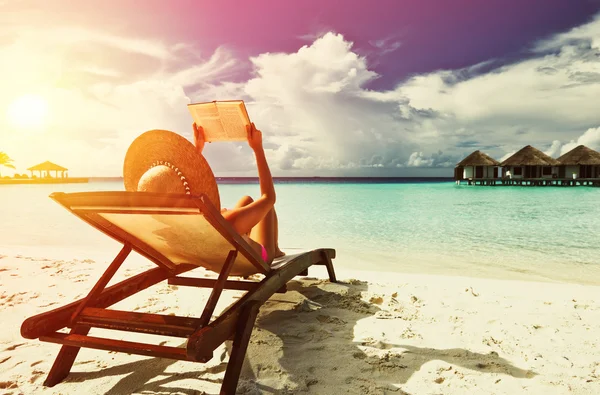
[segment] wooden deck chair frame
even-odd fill
[[[55,193],[49,196],[89,224],[122,243],[124,246],[86,297],[64,306],[26,319],[21,326],[21,334],[24,338],[63,344],[44,383],[51,387],[59,383],[68,375],[81,347],[197,362],[207,362],[212,358],[214,350],[227,340],[233,340],[232,350],[221,389],[221,394],[231,394],[235,392],[250,337],[260,306],[276,292],[285,292],[287,282],[299,275],[306,275],[309,265],[325,265],[331,282],[336,281],[332,260],[335,256],[334,249],[317,249],[288,257],[285,263],[270,268],[247,243],[233,229],[204,195],[195,196],[132,192],[86,192],[82,193]],[[131,233],[105,219],[108,213],[160,215],[197,215],[203,218],[227,240],[231,246],[216,279],[185,277],[180,275],[204,264],[201,262],[175,262]],[[113,304],[167,279],[169,284],[213,288],[200,318],[164,315],[106,309]],[[87,335],[92,327],[186,338],[186,348],[165,346],[96,337]],[[132,250],[147,258],[158,266],[109,287],[105,287]],[[239,256],[254,266],[255,272],[265,274],[264,280],[259,281],[228,280]],[[217,303],[223,289],[244,290],[248,292],[211,321]],[[60,331],[68,327],[70,332]]]

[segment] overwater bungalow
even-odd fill
[[[558,178],[558,173],[559,161],[547,155],[541,151],[529,145],[523,148],[499,164],[501,165],[503,178],[518,179],[535,179]]]
[[[500,163],[486,154],[478,150],[469,155],[456,165],[455,170],[455,180],[488,179],[494,179],[498,178],[498,170]]]
[[[600,153],[583,145],[580,145],[556,159],[560,162],[558,169],[558,178],[583,178],[587,179],[600,178]]]

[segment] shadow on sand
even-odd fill
[[[362,300],[362,293],[368,291],[366,283],[357,281],[351,283],[325,284],[318,280],[289,283],[288,292],[299,292],[304,300],[291,309],[282,309],[281,303],[272,307],[265,306],[256,324],[253,347],[261,347],[256,341],[281,343],[281,350],[274,358],[274,362],[264,361],[257,363],[252,360],[252,349],[248,350],[251,363],[246,362],[240,381],[247,381],[239,386],[255,387],[260,393],[326,393],[333,388],[339,388],[340,393],[370,394],[391,392],[405,394],[400,388],[425,364],[434,360],[444,361],[453,366],[481,372],[503,374],[519,378],[531,378],[535,376],[534,372],[516,367],[496,353],[482,354],[459,348],[449,349],[419,348],[408,344],[392,344],[368,337],[359,342],[354,341],[358,321],[375,315],[382,309],[376,305]],[[261,380],[262,372],[270,369],[281,370],[280,379],[271,382],[267,379]],[[393,326],[396,334],[406,326],[406,322],[397,318]],[[318,377],[327,376],[327,382],[319,382]],[[298,325],[299,319],[304,324]]]
[[[390,344],[370,337],[356,343],[355,329],[359,321],[374,316],[382,309],[376,305],[362,300],[362,293],[368,291],[367,283],[356,281],[334,284],[321,280],[308,279],[301,282],[293,281],[288,284],[288,293],[275,296],[263,306],[255,327],[238,387],[238,394],[262,394],[327,393],[333,386],[344,393],[368,394],[393,392],[407,395],[401,388],[425,364],[434,360],[444,361],[453,366],[481,372],[507,375],[518,378],[533,378],[534,372],[516,367],[496,353],[482,354],[459,348],[449,349],[422,348],[406,344]],[[78,382],[111,376],[124,376],[105,394],[112,395],[129,393],[180,394],[203,394],[189,381],[210,382],[219,388],[227,363],[221,362],[209,367],[202,364],[186,364],[185,372],[165,372],[178,361],[156,358],[151,358],[102,369],[95,372],[72,372],[65,381]],[[403,320],[397,319],[398,331],[406,324]],[[274,351],[266,356],[263,347],[268,347]],[[317,377],[327,376],[327,382],[320,382]],[[176,383],[186,381],[185,388]],[[227,350],[232,346],[228,341]]]

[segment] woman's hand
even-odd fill
[[[196,148],[197,152],[201,154],[203,150],[205,143],[205,137],[203,128],[200,126],[198,126],[194,121],[193,125],[194,137],[194,141]]]
[[[256,129],[256,128],[253,122],[251,125],[247,125],[246,129],[247,133],[247,137],[249,146],[255,151],[260,150],[262,151],[262,134],[260,130]]]

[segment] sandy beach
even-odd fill
[[[311,268],[309,277],[291,281],[286,294],[276,294],[262,307],[254,330],[238,388],[241,394],[338,394],[514,394],[518,393],[553,394],[600,394],[600,287],[571,284],[513,281],[391,273],[360,272],[338,269],[339,284],[328,283],[324,268]],[[26,317],[70,302],[85,295],[108,265],[108,260],[41,258],[0,254],[0,318],[5,328],[0,335],[0,394],[217,394],[227,365],[229,343],[217,349],[210,363],[199,364],[86,349],[82,349],[68,378],[53,388],[45,388],[42,384],[59,349],[57,345],[21,338],[18,328]],[[206,289],[170,286],[162,283],[121,302],[113,307],[155,313],[197,316],[209,293]],[[138,256],[127,261],[115,280],[134,275],[150,264]],[[177,346],[183,341],[136,334],[112,334],[117,338],[138,339]],[[217,308],[219,312],[242,295],[242,291],[225,291]],[[213,276],[199,268],[192,273],[197,276]]]

